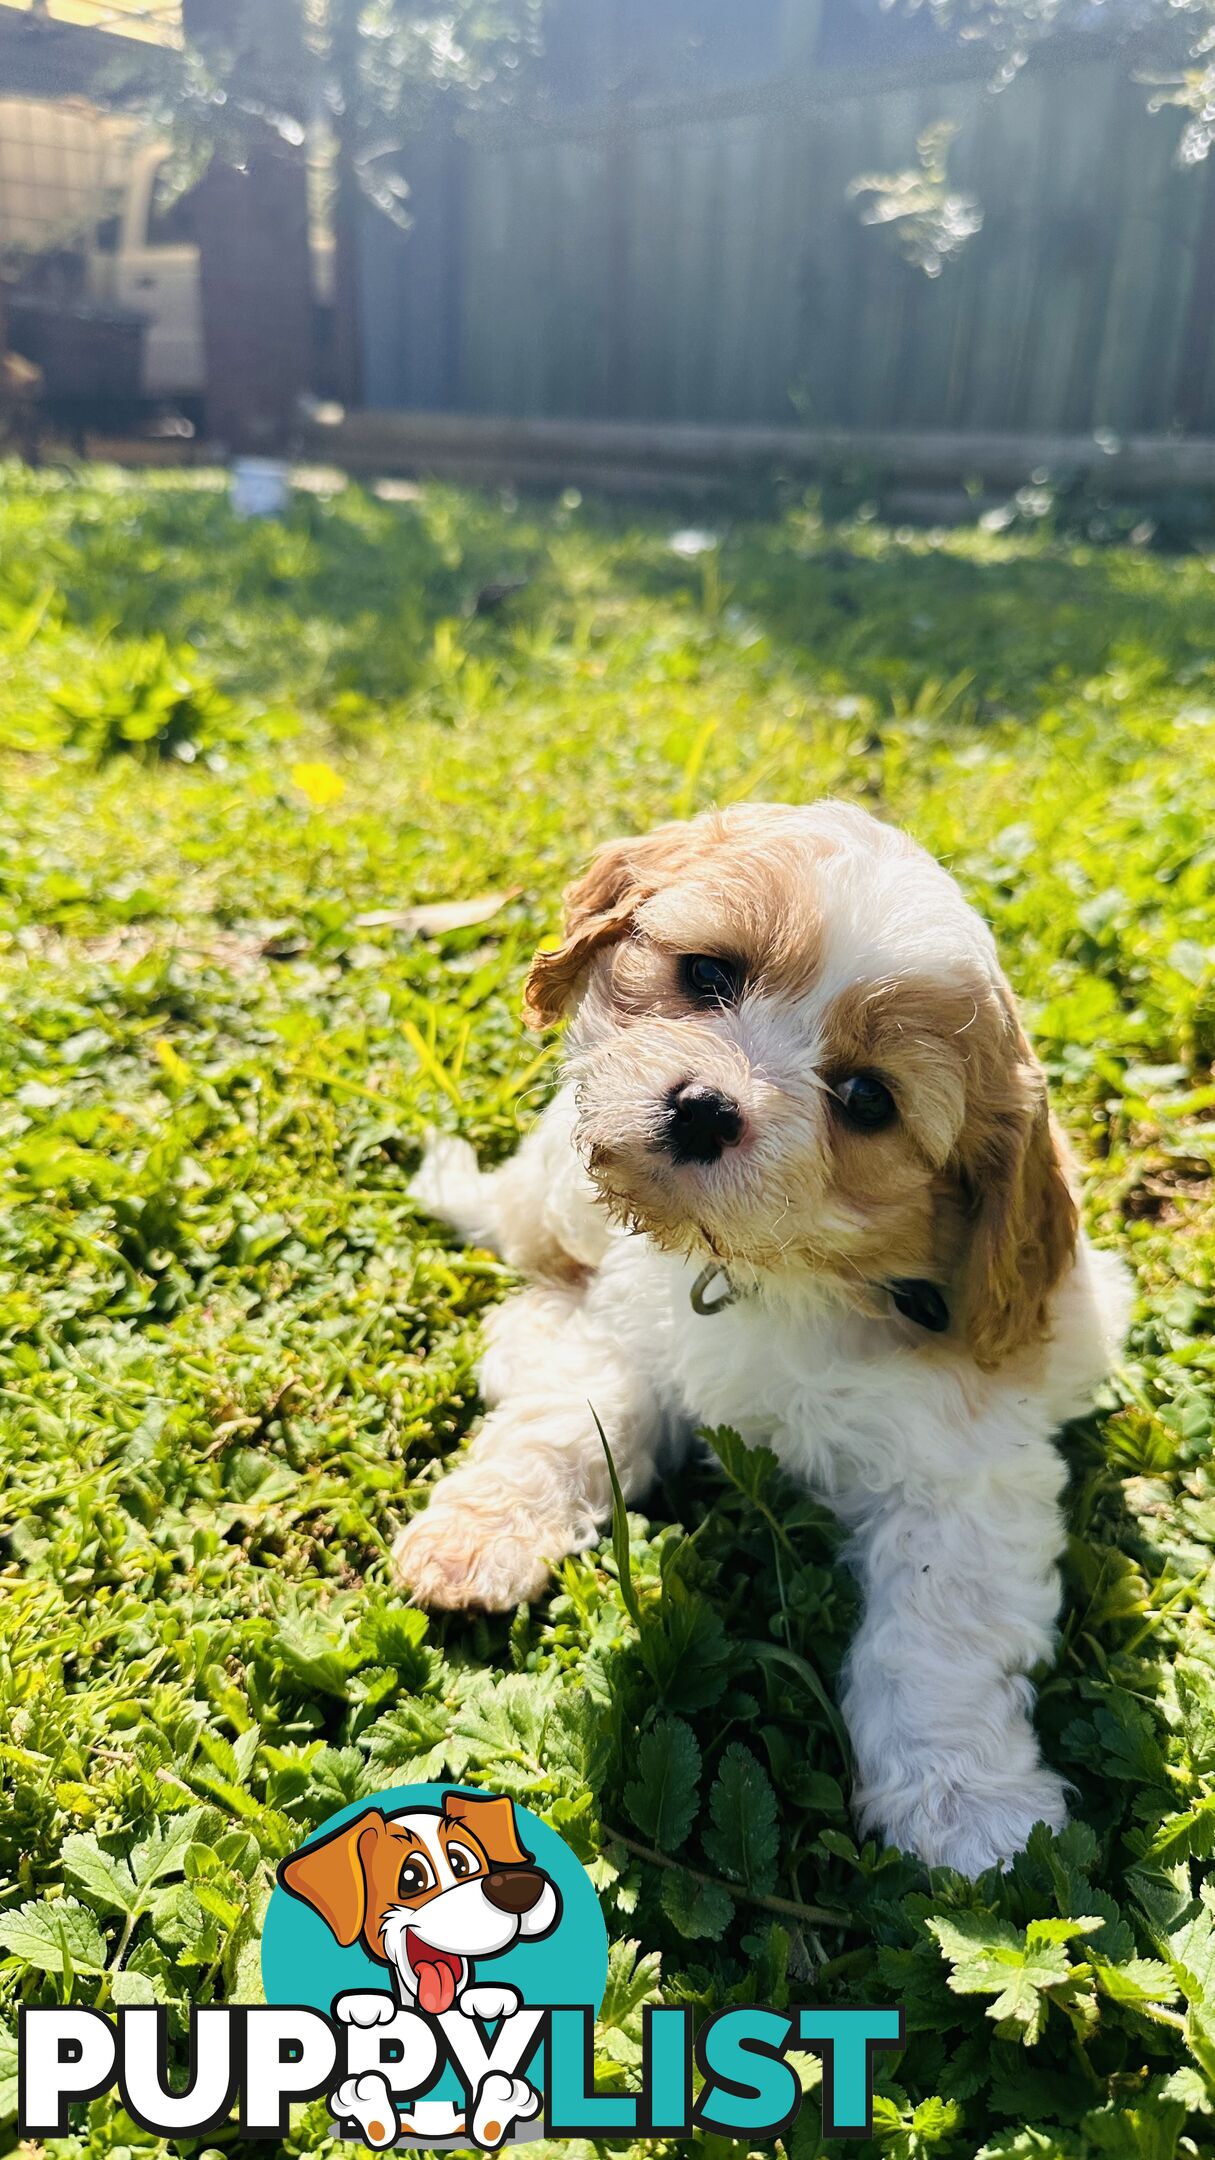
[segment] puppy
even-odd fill
[[[511,1162],[482,1176],[466,1143],[436,1142],[414,1185],[419,1202],[535,1279],[492,1315],[480,1381],[489,1413],[476,1440],[395,1546],[398,1577],[427,1605],[506,1609],[541,1592],[550,1562],[593,1543],[610,1512],[609,1478],[590,1406],[603,1423],[627,1499],[643,1497],[659,1451],[719,1423],[771,1448],[847,1525],[866,1610],[847,1665],[843,1707],[854,1748],[858,1823],[924,1859],[972,1874],[1021,1850],[1034,1823],[1065,1821],[1064,1785],[1040,1762],[1027,1671],[1051,1652],[1065,1470],[1050,1441],[1059,1424],[1085,1410],[1120,1347],[1130,1306],[1123,1269],[1081,1235],[1065,1152],[989,932],[944,870],[906,837],[857,809],[829,801],[812,807],[740,807],[604,846],[568,893],[564,942],[537,955],[526,988],[526,1017],[538,1027],[569,1014],[565,1085]]]
[[[518,1990],[504,1984],[476,1986],[473,1961],[499,1955],[521,1939],[536,1940],[551,1933],[561,1918],[560,1892],[519,1841],[512,1803],[502,1796],[479,1798],[449,1791],[440,1809],[418,1808],[388,1817],[373,1808],[286,1861],[278,1872],[284,1888],[317,1911],[343,1948],[361,1941],[368,1954],[391,1971],[395,1989],[350,1991],[335,1998],[334,2012],[341,2022],[363,2028],[390,2023],[400,2009],[418,2008],[437,2020],[452,2010],[491,2022],[512,2017],[521,2005]],[[401,2128],[423,2130],[427,2122],[416,2116],[403,2125],[387,2079],[377,2070],[347,2077],[329,2098],[334,2119],[357,2121],[367,2142],[379,2150],[394,2142]],[[514,2121],[534,2118],[541,2099],[526,2080],[488,2072],[474,2100],[474,2131],[484,2145],[498,2145]]]

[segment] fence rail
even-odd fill
[[[356,472],[500,480],[558,487],[573,482],[706,486],[781,472],[810,479],[859,473],[893,485],[932,488],[975,484],[985,490],[1008,491],[1023,485],[1035,471],[1095,479],[1111,497],[1131,499],[1182,490],[1215,491],[1215,438],[1096,440],[1090,437],[972,433],[816,430],[782,427],[536,421],[436,413],[369,410],[311,428],[308,450]]]

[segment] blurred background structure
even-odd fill
[[[1215,424],[1211,326],[1215,282],[1215,188],[1177,163],[1177,126],[1151,113],[1127,66],[1126,42],[1098,24],[1041,47],[1005,94],[992,95],[993,55],[981,44],[943,35],[929,19],[842,0],[811,8],[773,0],[617,0],[601,5],[556,5],[543,58],[545,108],[437,130],[413,154],[413,233],[407,240],[381,219],[364,221],[365,391],[370,404],[550,416],[778,423],[799,416],[819,426],[1150,430]],[[919,163],[925,181],[917,213],[903,175]],[[1150,30],[1135,57],[1151,63]]]
[[[1056,7],[1049,37],[1018,48],[969,11],[833,0],[457,0],[440,14],[383,0],[0,0],[0,274],[7,350],[41,373],[36,396],[59,422],[181,446],[191,429],[225,450],[282,450],[307,439],[352,464],[560,478],[614,463],[640,474],[657,456],[689,477],[731,460],[813,457],[823,432],[931,479],[943,438],[966,438],[980,478],[1075,443],[1098,461],[1127,436],[1169,442],[1215,434],[1215,168],[1178,42],[1177,9],[1140,0]],[[1152,469],[1172,480],[1207,471],[1198,451]],[[346,418],[318,429],[315,406],[338,401]]]

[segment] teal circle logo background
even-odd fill
[[[607,1982],[608,1936],[596,1893],[587,1873],[558,1833],[518,1802],[513,1803],[520,1838],[559,1889],[562,1902],[561,1920],[551,1935],[534,1941],[521,1940],[501,1954],[473,1960],[475,1978],[490,1985],[501,1981],[517,1988],[526,2006],[587,2004],[597,2015]],[[304,2005],[329,2014],[334,1996],[353,1990],[392,1991],[389,1968],[372,1959],[360,1942],[343,1949],[317,1912],[276,1883],[266,1914],[260,1949],[265,2000],[272,2005]],[[444,1794],[454,1791],[485,1799],[486,1792],[449,1781],[384,1789],[337,1811],[310,1833],[301,1851],[372,1808],[389,1815],[418,1807],[440,1808]]]

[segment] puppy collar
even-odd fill
[[[950,1318],[947,1302],[939,1288],[929,1281],[903,1278],[880,1285],[901,1315],[929,1333],[942,1333],[948,1330]],[[719,1263],[710,1263],[697,1276],[690,1293],[690,1303],[697,1316],[711,1317],[735,1304],[742,1294],[732,1280],[726,1268]]]
[[[701,1271],[691,1289],[690,1300],[693,1311],[700,1316],[710,1317],[736,1303],[740,1294],[724,1266],[718,1263],[711,1263]],[[709,1294],[718,1280],[721,1286],[717,1295],[710,1298]]]

